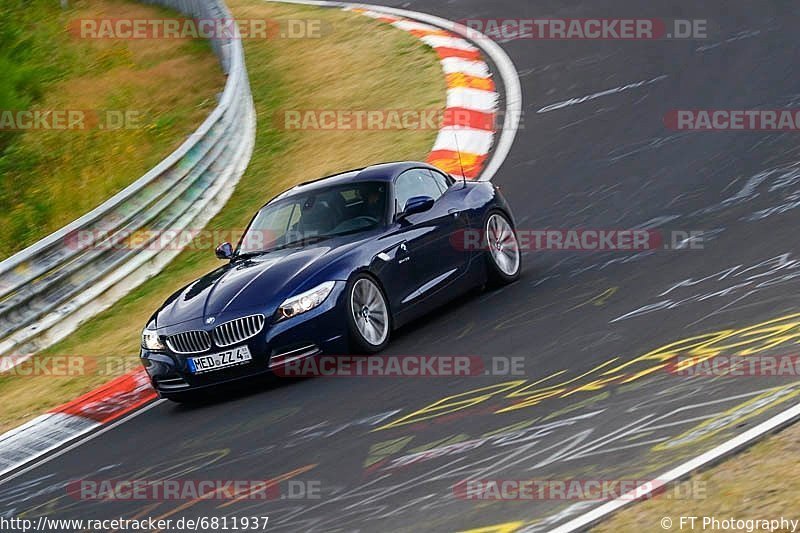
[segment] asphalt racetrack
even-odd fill
[[[800,85],[793,73],[800,48],[796,35],[797,7],[783,2],[644,2],[427,0],[386,4],[455,20],[497,18],[632,18],[707,19],[708,39],[603,41],[517,39],[499,43],[514,62],[522,84],[524,112],[513,148],[494,179],[512,204],[519,229],[634,228],[704,232],[702,239],[676,250],[577,252],[531,251],[525,254],[523,278],[504,289],[469,296],[396,334],[387,355],[478,355],[489,361],[524,360],[523,374],[452,378],[322,378],[272,382],[237,391],[226,400],[193,408],[164,402],[82,445],[0,485],[0,508],[10,515],[68,518],[269,516],[269,531],[457,531],[508,523],[534,531],[548,531],[603,502],[556,497],[523,501],[469,500],[453,488],[466,480],[549,479],[648,480],[706,451],[796,403],[800,385],[796,377],[687,377],[665,363],[679,356],[795,353],[800,330],[798,227],[800,219],[800,145],[797,132],[680,132],[666,127],[664,117],[676,109],[776,109],[796,107],[800,101]],[[75,479],[164,479],[279,480],[284,498],[261,500],[98,501],[75,499],[66,488]]]

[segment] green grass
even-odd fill
[[[82,18],[136,18],[175,17],[170,11],[127,0],[70,0],[70,9],[62,10],[57,0],[5,0],[0,9],[0,111],[38,110],[133,111],[141,118],[136,128],[117,129],[0,131],[0,228],[0,260],[22,249],[87,212],[142,175],[181,143],[202,121],[216,104],[215,95],[224,87],[224,77],[207,41],[200,40],[102,40],[82,39],[69,30]]]
[[[43,0],[35,0],[29,3],[13,2],[0,8],[0,71],[4,72],[0,80],[0,109],[27,109],[35,102],[42,98],[45,85],[63,75],[66,69],[64,65],[74,60],[67,55],[62,47],[51,47],[50,38],[63,32],[58,23],[58,17],[52,17],[51,10],[57,4]],[[14,132],[0,131],[0,155],[5,152],[15,136]]]
[[[298,182],[380,161],[425,158],[434,142],[436,130],[396,131],[289,131],[275,128],[274,112],[291,109],[442,109],[445,101],[445,83],[436,54],[411,35],[360,15],[334,10],[271,4],[258,0],[228,0],[236,18],[321,18],[331,30],[320,39],[266,41],[244,40],[246,59],[257,113],[258,127],[254,152],[250,165],[223,211],[212,220],[207,228],[224,232],[244,228],[256,209],[272,196]],[[175,290],[218,265],[211,245],[198,249],[192,245],[156,276],[41,355],[79,355],[97,358],[120,357],[137,366],[141,330],[151,313]],[[11,428],[110,379],[106,376],[93,374],[63,378],[41,377],[0,377],[0,400],[5,407],[0,414],[0,430]],[[394,60],[402,52],[402,61]]]

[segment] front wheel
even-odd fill
[[[373,278],[366,274],[359,274],[350,282],[347,294],[348,311],[347,315],[352,348],[358,352],[375,353],[381,350],[388,344],[391,328],[391,316],[386,298],[381,288]]]
[[[506,216],[499,212],[492,212],[487,219],[484,229],[487,252],[486,256],[488,276],[489,280],[492,284],[499,285],[511,283],[519,277],[521,268],[521,254],[519,244],[513,228]]]

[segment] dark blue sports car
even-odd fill
[[[142,334],[141,360],[160,396],[180,401],[196,397],[195,393],[215,385],[271,371],[283,364],[319,354],[375,353],[386,346],[393,330],[471,289],[491,283],[508,283],[519,277],[521,257],[510,209],[498,189],[489,183],[461,181],[419,161],[375,165],[298,185],[273,199],[256,214],[236,248],[229,243],[220,244],[215,253],[227,263],[172,295],[152,317]]]

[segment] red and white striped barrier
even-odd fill
[[[499,98],[488,66],[483,60],[479,49],[456,34],[435,26],[401,17],[359,8],[344,8],[386,23],[410,33],[435,50],[440,60],[446,81],[447,91],[446,106],[443,123],[431,152],[427,158],[428,162],[446,172],[458,176],[463,172],[467,179],[478,178],[486,162],[494,140],[496,115]]]
[[[27,423],[0,436],[0,476],[67,443],[101,426],[119,419],[157,398],[144,369],[123,375],[76,399],[35,418]]]

